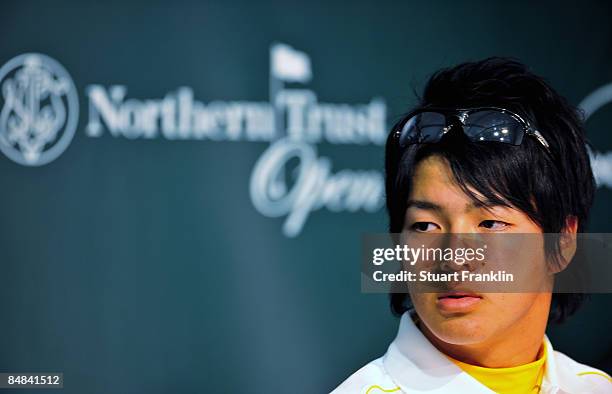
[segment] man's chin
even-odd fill
[[[479,343],[484,341],[488,338],[486,326],[482,320],[475,314],[465,314],[448,317],[439,316],[429,329],[438,339],[444,342],[457,345],[465,345]]]

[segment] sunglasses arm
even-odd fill
[[[532,135],[547,149],[549,149],[549,144],[539,131],[535,129],[532,129],[528,132]]]

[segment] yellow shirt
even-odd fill
[[[546,357],[547,357],[545,344],[543,344],[536,361],[526,364],[514,367],[504,368],[488,368],[467,364],[449,357],[458,366],[481,383],[497,393],[502,394],[526,394],[539,393],[544,374]]]

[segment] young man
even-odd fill
[[[580,117],[576,110],[541,78],[516,61],[502,58],[490,58],[478,62],[466,63],[435,73],[428,82],[418,107],[395,125],[386,143],[386,191],[391,233],[414,234],[476,233],[481,234],[574,234],[584,230],[595,191],[595,185]],[[332,394],[351,393],[470,393],[612,393],[612,383],[609,376],[600,370],[581,364],[554,350],[545,333],[547,322],[561,322],[576,310],[584,297],[579,294],[552,294],[552,286],[543,292],[471,293],[442,294],[411,291],[390,295],[393,313],[401,316],[398,334],[385,355],[360,369],[334,390]],[[571,243],[549,253],[560,253],[570,261],[576,249]],[[547,260],[534,257],[530,264],[543,267]],[[526,256],[517,249],[515,259]]]

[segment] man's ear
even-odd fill
[[[559,236],[559,248],[562,259],[558,268],[558,272],[563,271],[571,261],[575,254],[576,253],[577,245],[578,218],[573,215],[569,215],[566,219],[564,228]]]

